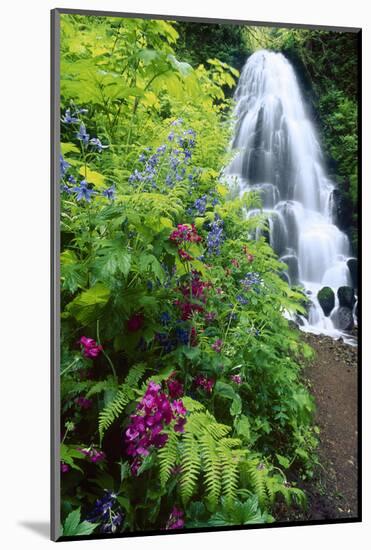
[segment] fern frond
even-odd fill
[[[223,492],[225,499],[226,505],[232,505],[237,498],[237,492],[239,480],[239,466],[240,456],[238,452],[232,449],[229,444],[225,444],[228,440],[225,439],[219,444],[218,449],[222,467],[221,472]]]
[[[104,434],[111,425],[118,417],[123,411],[125,407],[134,397],[133,390],[128,385],[123,385],[119,391],[116,394],[112,401],[100,412],[99,417],[99,422],[98,426],[100,438],[101,443],[104,435]]]
[[[163,488],[166,484],[166,483],[170,477],[172,468],[177,464],[178,458],[178,435],[174,430],[170,431],[168,439],[165,446],[159,449],[158,453],[160,468],[160,483]]]
[[[144,375],[146,369],[146,365],[144,363],[140,363],[131,367],[125,379],[125,384],[126,384],[131,387],[136,386],[137,386],[140,381]]]
[[[212,510],[216,508],[221,492],[221,473],[222,467],[221,458],[218,453],[215,439],[214,439],[210,433],[203,433],[199,439],[204,469],[204,480],[206,488],[207,498],[209,505]]]
[[[92,385],[86,395],[86,399],[94,395],[101,393],[102,391],[111,390],[117,388],[117,384],[114,378],[110,377],[105,380],[96,382],[96,383]]]
[[[193,494],[196,487],[201,468],[201,459],[200,459],[198,442],[192,433],[186,431],[183,435],[183,442],[181,468],[180,493],[184,504],[186,504]]]

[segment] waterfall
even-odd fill
[[[317,292],[324,286],[330,286],[335,294],[335,309],[338,308],[337,290],[341,286],[351,286],[351,276],[347,263],[350,256],[350,245],[347,237],[332,221],[332,194],[335,187],[326,174],[321,147],[314,126],[306,109],[293,67],[281,53],[259,50],[249,57],[242,71],[235,95],[236,128],[232,144],[235,154],[226,171],[227,179],[236,183],[241,194],[250,190],[259,192],[268,222],[268,239],[278,256],[288,267],[288,279],[291,284],[302,284],[311,302],[307,316],[302,316],[299,323],[302,330],[331,335],[336,338],[345,334],[335,328],[333,312],[326,317],[317,299]],[[253,217],[260,211],[252,210],[246,214]]]

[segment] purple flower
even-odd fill
[[[89,142],[89,135],[86,131],[86,128],[84,123],[81,123],[80,126],[79,130],[76,134],[77,139],[78,139],[83,142],[84,145],[87,145]]]
[[[103,191],[102,195],[108,199],[113,201],[115,198],[115,188],[113,184],[112,186],[111,186]]]
[[[60,171],[62,176],[65,175],[65,174],[70,166],[71,166],[64,158],[62,154],[60,154]]]
[[[180,529],[184,528],[185,522],[183,518],[184,518],[184,514],[183,510],[180,509],[175,506],[174,506],[167,522],[166,526],[166,530],[179,529]]]
[[[224,342],[220,339],[217,339],[211,346],[213,350],[217,352],[218,353],[220,353],[222,349],[223,343]]]
[[[69,107],[65,112],[64,116],[62,118],[62,122],[66,123],[67,124],[73,124],[79,122],[79,120],[75,115],[78,113],[71,114],[71,110]]]
[[[79,341],[83,348],[83,353],[86,358],[93,358],[91,359],[98,357],[102,350],[102,346],[97,343],[94,339],[86,337],[87,336],[82,336]]]
[[[100,153],[105,149],[109,147],[108,145],[103,145],[100,140],[99,138],[92,138],[91,140],[90,138],[90,143],[93,149],[97,150]]]
[[[183,431],[185,422],[185,416],[187,412],[181,400],[170,402],[169,398],[162,390],[161,385],[151,381],[148,385],[145,393],[141,401],[137,406],[136,414],[131,415],[131,422],[124,434],[124,441],[126,453],[128,457],[132,458],[130,467],[133,475],[137,475],[144,456],[148,456],[150,452],[151,447],[160,448],[164,446],[168,439],[168,434],[163,432],[164,428],[174,420],[176,421],[174,428],[175,431]]]
[[[79,451],[83,454],[93,463],[98,463],[104,460],[105,460],[106,456],[104,452],[100,450],[96,449],[92,447],[87,448],[79,449]]]
[[[71,470],[70,469],[69,465],[63,462],[62,461],[60,465],[61,469],[61,472],[62,474],[67,473]]]
[[[91,408],[92,404],[93,403],[91,399],[88,399],[82,396],[80,396],[75,399],[75,403],[82,409],[87,409]]]
[[[89,188],[88,187],[88,183],[86,180],[82,180],[79,185],[75,186],[72,190],[77,193],[76,197],[77,201],[84,200],[88,202],[92,201],[91,200],[92,195],[96,194],[96,192]]]
[[[239,385],[242,383],[242,377],[239,375],[231,375],[230,378],[233,382]]]

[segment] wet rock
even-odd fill
[[[347,262],[348,269],[349,269],[352,281],[352,284],[354,288],[358,288],[358,262],[356,258],[350,258]]]
[[[280,258],[280,261],[284,262],[288,267],[288,271],[290,279],[291,284],[294,285],[298,284],[299,280],[299,276],[298,261],[297,257],[294,255],[285,255]]]
[[[340,330],[349,331],[353,329],[354,323],[353,314],[351,309],[347,307],[340,306],[332,313],[331,318],[334,324],[335,328]]]
[[[355,298],[354,289],[348,286],[343,286],[338,288],[337,294],[339,301],[339,305],[347,307],[351,309],[354,306],[355,302]]]
[[[319,302],[325,315],[326,316],[330,316],[329,315],[333,309],[335,304],[335,296],[333,290],[329,287],[324,287],[318,292],[317,297]]]

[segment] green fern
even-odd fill
[[[166,483],[170,477],[173,467],[177,464],[178,458],[178,435],[176,431],[171,431],[168,438],[167,442],[165,446],[159,449],[158,453],[160,468],[160,483],[163,488],[166,484]]]
[[[215,510],[220,496],[222,487],[221,485],[222,459],[217,448],[217,443],[211,434],[206,432],[200,435],[199,441],[204,469],[204,481],[207,493],[207,501],[211,510]]]
[[[198,442],[192,433],[186,431],[183,436],[183,445],[182,452],[181,471],[182,473],[180,483],[180,492],[183,502],[187,503],[190,498],[193,494],[196,488],[198,479],[201,471],[201,462]]]
[[[125,379],[125,384],[126,384],[131,387],[136,386],[137,386],[140,381],[144,375],[146,369],[146,365],[143,363],[137,363],[139,364],[133,366],[129,371]]]
[[[98,426],[100,438],[100,442],[101,444],[104,434],[107,430],[123,411],[126,406],[134,397],[134,393],[132,388],[125,383],[117,393],[112,401],[100,412],[99,417],[99,422]]]

